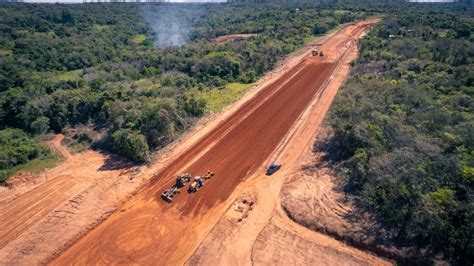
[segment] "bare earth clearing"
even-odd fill
[[[296,172],[287,177],[287,183],[282,189],[280,196],[282,209],[287,216],[294,221],[310,229],[349,243],[364,250],[368,250],[401,263],[413,264],[419,258],[421,263],[428,263],[421,260],[426,255],[422,256],[416,248],[407,246],[402,247],[397,245],[386,231],[376,221],[370,214],[364,212],[357,208],[351,196],[345,194],[340,187],[332,165],[327,163],[324,158],[325,152],[318,151],[308,155],[307,165],[302,166],[304,170]],[[320,129],[318,140],[322,140],[330,134],[330,126],[324,125]],[[319,220],[314,217],[325,217]]]
[[[317,261],[328,264],[347,262],[351,264],[388,264],[389,262],[297,225],[287,218],[279,203],[279,194],[287,176],[297,173],[310,155],[314,137],[338,89],[348,75],[350,61],[358,54],[355,43],[378,19],[373,19],[350,25],[318,41],[326,57],[310,57],[310,50],[292,56],[277,69],[264,78],[238,102],[217,115],[212,115],[204,119],[180,139],[158,154],[152,165],[138,168],[130,166],[111,156],[91,151],[70,155],[63,164],[46,172],[43,178],[37,179],[37,184],[20,186],[11,191],[0,191],[0,214],[3,218],[0,236],[0,263],[5,264],[41,263],[56,257],[51,264],[102,264],[106,263],[145,264],[174,264],[187,262],[247,264],[255,263],[311,263]],[[176,174],[184,170],[200,175],[209,168],[217,174],[196,194],[180,193],[170,206],[159,199],[160,193],[171,185]],[[262,176],[263,166],[276,159],[284,163],[284,169],[271,177]],[[243,212],[236,212],[234,202],[243,197],[251,199],[254,204],[244,206]],[[136,194],[124,201],[131,193]],[[34,208],[27,207],[36,204]]]

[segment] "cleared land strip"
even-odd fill
[[[262,168],[239,186],[229,199],[231,203],[210,232],[200,243],[199,247],[187,261],[187,265],[207,265],[211,264],[222,265],[248,265],[257,264],[272,265],[295,264],[338,264],[342,263],[346,265],[366,264],[379,265],[390,264],[390,262],[363,251],[350,247],[343,243],[317,232],[312,231],[294,223],[280,209],[280,189],[293,180],[287,180],[300,173],[302,166],[311,163],[313,158],[312,144],[318,133],[318,129],[335,95],[344,82],[349,72],[350,63],[357,55],[356,42],[378,19],[368,20],[365,27],[348,27],[344,29],[329,42],[319,47],[333,58],[340,58],[338,67],[330,78],[330,82],[317,93],[309,107],[304,112],[280,145],[270,157],[267,164],[276,159],[283,164],[283,169],[270,177],[264,176]],[[236,205],[242,206],[242,199],[250,199],[254,202],[251,211],[236,212]],[[311,215],[308,219],[321,219]]]
[[[151,183],[125,204],[121,209],[59,256],[52,264],[90,264],[117,263],[166,264],[182,262],[195,248],[205,232],[201,231],[201,225],[213,221],[236,186],[257,169],[276,148],[303,111],[307,108],[313,97],[331,75],[341,55],[333,57],[305,59],[274,83],[265,88],[246,104],[176,160],[163,169]],[[216,173],[215,177],[204,186],[198,193],[190,194],[184,192],[177,196],[172,205],[166,204],[159,199],[159,194],[173,183],[174,175],[183,170],[196,174],[201,174],[210,169]],[[343,48],[348,40],[346,31],[341,31],[342,38],[329,38],[327,45]],[[363,24],[347,26],[348,32],[364,30],[367,25]],[[190,161],[195,161],[184,170],[183,168]],[[202,150],[208,150],[202,155]]]

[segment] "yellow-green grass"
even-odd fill
[[[444,38],[447,36],[448,30],[444,29],[439,30],[435,31],[438,33],[439,37]]]
[[[202,92],[197,92],[197,97],[206,100],[208,110],[213,112],[217,112],[221,110],[226,106],[234,102],[240,98],[253,84],[231,83],[225,86],[225,88],[219,89],[213,89],[206,91]]]
[[[60,80],[66,81],[67,80],[72,80],[79,79],[83,71],[82,69],[78,69],[78,70],[67,71],[59,73],[57,77]]]
[[[134,85],[139,87],[146,88],[151,88],[155,83],[153,79],[143,78],[145,79],[141,79],[134,81],[133,82]]]
[[[352,11],[346,10],[335,10],[334,13],[336,15],[341,15],[346,13],[350,13]]]
[[[143,34],[137,34],[132,37],[132,42],[135,44],[142,44],[147,38],[147,36]]]
[[[12,50],[6,49],[0,49],[0,56],[10,56],[12,54]]]
[[[131,88],[133,89],[137,89],[141,90],[142,93],[145,93],[154,91],[161,87],[159,80],[152,78],[144,78],[142,79],[136,80],[131,83]]]
[[[40,157],[27,162],[27,163],[15,166],[10,172],[10,176],[14,175],[16,173],[20,172],[37,173],[35,174],[40,173],[57,165],[63,161],[64,157],[58,153],[53,150],[52,149],[51,154],[50,154],[44,157]]]
[[[108,25],[94,25],[94,27],[93,25],[94,29],[101,31],[102,30],[106,30],[110,28],[110,26]]]

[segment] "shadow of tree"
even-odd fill
[[[104,163],[98,170],[101,171],[122,170],[126,170],[130,169],[135,166],[136,166],[136,164],[122,157],[113,154],[107,153],[103,152],[107,157],[107,158]]]

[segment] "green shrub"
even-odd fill
[[[117,153],[122,155],[138,163],[142,163],[146,161],[149,157],[149,148],[145,138],[139,131],[135,131],[130,129],[120,129],[112,134],[112,142],[113,148]]]
[[[5,129],[0,131],[0,184],[4,182],[15,170],[20,170],[19,166],[25,165],[25,164],[36,159],[46,158],[51,155],[51,151],[45,146],[29,136],[29,135],[20,129]]]

